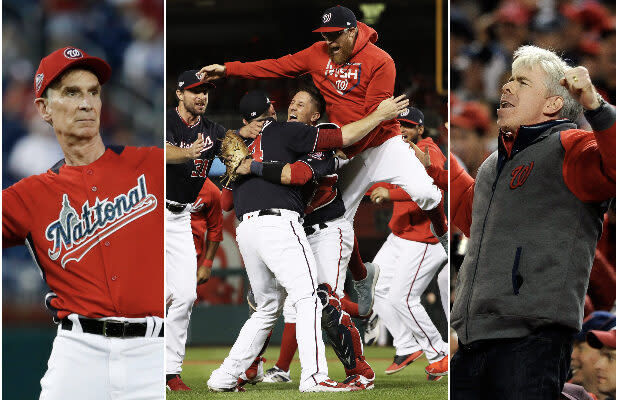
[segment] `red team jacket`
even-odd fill
[[[47,284],[57,296],[51,300],[50,307],[59,320],[71,313],[93,318],[114,316],[127,317],[164,316],[163,222],[164,190],[163,168],[164,152],[160,148],[109,147],[99,159],[85,166],[62,166],[50,169],[46,173],[25,178],[2,192],[2,227],[3,247],[27,244]]]
[[[393,202],[393,214],[389,223],[389,227],[394,235],[407,240],[434,244],[439,242],[437,238],[431,233],[430,226],[430,221],[418,206],[403,189],[398,186],[387,183],[377,183],[370,188],[368,193],[379,187],[388,188],[390,197]],[[436,171],[443,170],[443,168],[446,158],[439,148],[430,137],[418,141],[417,146],[424,151],[427,145],[430,155],[431,165]]]
[[[197,199],[194,203],[191,215],[191,224],[194,242],[197,254],[198,266],[205,250],[205,240],[216,242],[221,242],[223,239],[222,226],[223,228],[223,218],[221,204],[221,193],[217,186],[209,179],[206,179]]]
[[[279,58],[246,63],[238,62],[226,62],[226,75],[253,79],[264,78],[295,77],[305,73],[310,73],[315,84],[326,100],[326,109],[330,121],[340,126],[359,120],[374,110],[381,101],[393,95],[396,72],[394,61],[386,52],[375,45],[379,35],[374,29],[358,21],[358,33],[352,56],[346,65],[334,65],[329,58],[326,42],[320,41],[299,52]],[[394,120],[383,122],[358,143],[344,149],[347,156],[352,157],[367,148],[378,146],[390,138],[400,134],[399,124]]]

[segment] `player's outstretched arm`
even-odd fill
[[[202,68],[199,72],[201,75],[201,82],[208,82],[216,80],[224,77],[226,72],[226,68],[224,65],[216,64],[212,64]]]
[[[286,185],[297,185],[301,186],[308,182],[313,176],[313,172],[308,165],[300,161],[298,161],[292,164],[280,162],[271,162],[265,163],[246,158],[239,166],[236,171],[240,175],[247,175],[251,174],[259,176],[272,183],[278,183]]]
[[[371,113],[362,119],[358,121],[345,125],[341,129],[342,135],[343,147],[347,147],[357,142],[362,139],[382,122],[396,118],[409,104],[409,101],[404,94],[395,98],[391,97],[382,101],[378,107]]]
[[[193,142],[191,146],[187,148],[183,148],[172,145],[173,144],[166,143],[166,163],[171,164],[179,164],[196,159],[200,156],[205,149],[205,143],[204,145],[203,135],[200,133],[197,140]]]

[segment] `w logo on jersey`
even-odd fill
[[[360,82],[361,76],[361,63],[347,63],[342,66],[337,66],[329,59],[325,69],[325,76],[337,91],[341,95],[345,95],[356,87],[357,87]]]
[[[124,194],[120,194],[111,201],[107,199],[100,200],[97,198],[94,205],[90,206],[87,200],[81,207],[81,215],[71,205],[67,194],[63,194],[62,207],[59,214],[59,218],[48,225],[46,229],[46,239],[52,242],[52,247],[48,251],[48,255],[51,260],[58,260],[64,248],[66,252],[61,259],[61,265],[64,269],[67,262],[72,261],[79,262],[96,244],[128,224],[149,213],[156,208],[157,200],[153,194],[148,194],[145,176],[141,175],[138,179],[137,185]]]

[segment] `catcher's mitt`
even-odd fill
[[[226,167],[226,171],[222,178],[222,183],[226,178],[227,180],[224,184],[227,186],[231,182],[235,181],[239,176],[236,172],[236,170],[242,161],[251,156],[248,148],[241,137],[231,130],[228,130],[224,138],[223,138],[220,152],[221,158]]]

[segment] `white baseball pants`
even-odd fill
[[[189,211],[175,214],[165,208],[166,222],[166,280],[165,293],[168,309],[165,321],[166,325],[166,374],[177,374],[181,372],[183,359],[184,359],[188,328],[193,305],[197,297],[197,280],[196,275],[197,265],[196,252],[191,229],[191,217]]]
[[[438,270],[448,260],[443,248],[440,244],[431,244],[416,242],[401,238],[391,233],[373,261],[380,267],[380,274],[376,287],[374,309],[393,337],[393,344],[396,348],[396,355],[406,355],[418,350],[419,345],[430,362],[435,362],[448,354],[448,347],[437,330],[420,301],[420,297]]]
[[[230,388],[235,386],[239,375],[249,367],[261,349],[268,335],[281,312],[286,294],[296,313],[296,335],[301,365],[300,390],[316,385],[328,377],[328,370],[321,330],[321,317],[322,307],[316,291],[318,285],[316,263],[297,213],[281,209],[282,216],[257,216],[258,212],[244,214],[243,219],[236,231],[238,243],[258,308],[244,325],[228,356],[220,367],[211,374],[208,385],[224,388]]]
[[[133,322],[147,322],[148,337],[123,338],[112,338],[83,332],[76,313],[67,316],[73,323],[72,330],[65,330],[59,326],[48,363],[48,369],[41,381],[42,390],[40,400],[86,399],[93,400],[152,400],[165,398],[165,383],[163,369],[164,339],[158,336],[164,320],[157,317],[148,317],[141,319],[113,318],[117,320],[127,320]]]
[[[442,196],[440,191],[433,183],[433,179],[428,176],[423,166],[399,135],[386,141],[379,146],[368,149],[357,155],[338,171],[340,178],[340,186],[346,210],[345,217],[352,223],[357,209],[367,190],[375,183],[384,182],[395,184],[404,189],[419,206],[422,210],[430,210],[434,208],[440,203]]]

